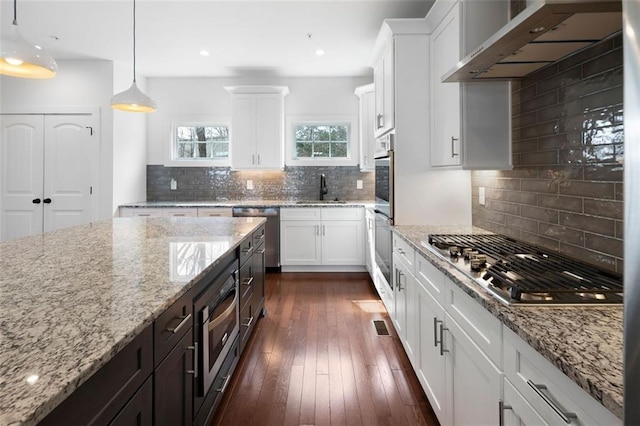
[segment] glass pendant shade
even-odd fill
[[[133,112],[154,112],[157,107],[156,102],[151,98],[142,92],[138,87],[134,80],[130,88],[113,96],[111,100],[111,104],[112,108],[124,111]]]
[[[54,77],[57,71],[57,65],[54,59],[44,50],[29,43],[21,37],[17,24],[14,20],[12,24],[9,37],[3,38],[0,44],[0,74],[16,77],[26,78],[43,79]]]

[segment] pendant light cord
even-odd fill
[[[14,15],[12,24],[15,25],[17,25],[17,0],[14,0]]]
[[[133,0],[133,81],[135,84],[136,80],[136,2],[137,1]]]

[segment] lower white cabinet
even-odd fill
[[[283,208],[280,212],[281,216],[280,233],[281,266],[365,266],[364,251],[365,240],[363,208]]]
[[[130,208],[120,207],[119,210],[120,217],[162,217],[162,208]]]
[[[233,216],[231,207],[209,207],[205,208],[197,208],[197,217],[231,217]]]
[[[445,362],[446,388],[446,406],[444,420],[440,423],[451,425],[499,425],[499,406],[502,395],[502,373],[479,348],[448,313],[445,313],[443,332],[441,336]]]
[[[399,337],[412,364],[415,368],[416,356],[416,349],[418,345],[418,333],[419,327],[417,321],[417,316],[418,312],[416,304],[416,296],[418,284],[411,267],[398,253],[394,251],[393,260],[393,275],[392,279],[394,296],[395,310],[392,318],[394,326]]]
[[[525,399],[513,386],[505,377],[504,382],[504,393],[502,406],[500,407],[502,416],[502,423],[499,425],[512,426],[541,425],[549,425],[533,408]]]
[[[376,267],[375,258],[375,213],[369,209],[365,209],[365,236],[366,234],[365,243],[365,266],[371,277],[375,283],[375,265]]]

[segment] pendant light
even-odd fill
[[[111,104],[112,108],[124,111],[133,112],[154,112],[157,107],[155,101],[141,91],[138,87],[136,81],[136,2],[133,0],[133,82],[130,88],[113,96],[111,99]]]
[[[17,18],[17,0],[14,0],[14,12],[12,24],[9,37],[3,38],[0,42],[0,74],[16,77],[26,78],[43,79],[54,77],[57,71],[57,65],[54,59],[45,51],[40,47],[31,44],[21,37],[18,29]]]

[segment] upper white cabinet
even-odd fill
[[[430,99],[431,123],[431,147],[430,164],[434,167],[452,166],[467,169],[508,169],[512,168],[511,141],[511,90],[509,82],[457,83],[442,83],[442,76],[457,64],[459,60],[476,48],[507,22],[509,2],[505,0],[486,2],[437,0],[425,19],[431,30],[429,56],[431,94]]]
[[[394,128],[395,120],[394,89],[395,89],[394,74],[394,39],[388,39],[374,68],[375,104],[375,136],[377,137],[386,133]]]
[[[371,171],[375,169],[375,138],[374,134],[375,108],[375,99],[374,84],[357,87],[354,93],[359,99],[359,124],[360,166],[360,171]]]
[[[232,95],[231,162],[233,169],[281,169],[284,165],[284,98],[289,92],[287,87],[273,86],[236,86],[224,88]]]

